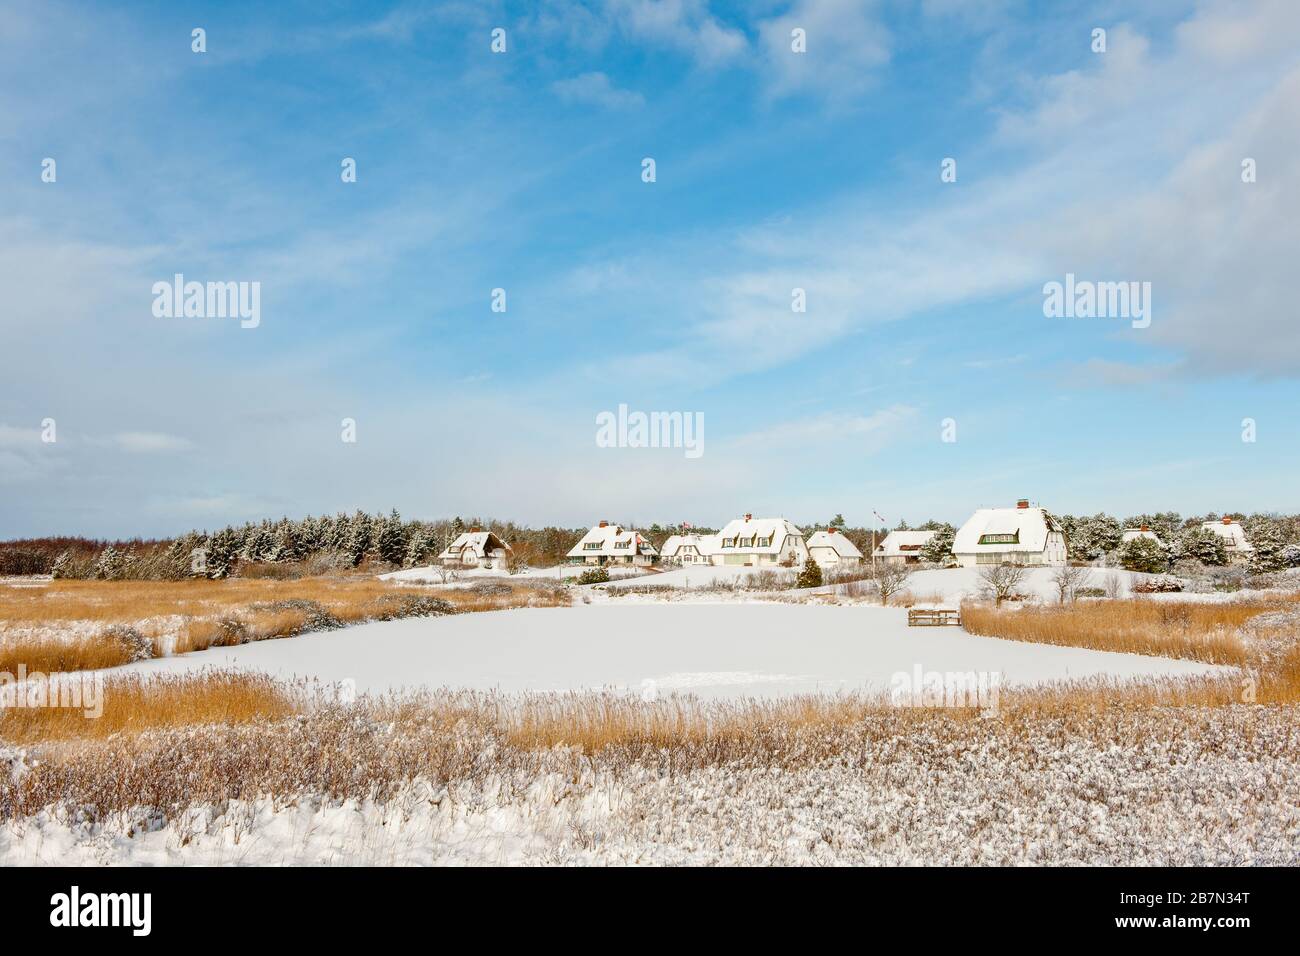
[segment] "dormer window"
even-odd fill
[[[980,537],[978,544],[1010,544],[1019,543],[1018,532],[1014,533],[985,534]]]

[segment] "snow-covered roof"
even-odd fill
[[[694,547],[700,555],[711,555],[717,548],[717,536],[711,535],[685,534],[687,535],[672,535],[664,543],[660,552],[661,556],[665,558],[676,557],[683,548]]]
[[[1254,549],[1247,540],[1242,526],[1236,521],[1225,522],[1221,520],[1202,523],[1202,529],[1210,531],[1225,539],[1225,546],[1236,551],[1250,551]]]
[[[594,526],[584,536],[568,553],[568,557],[599,556],[619,556],[640,554],[653,555],[659,554],[650,542],[635,531],[611,524]]]
[[[733,553],[738,552],[768,554],[775,554],[779,553],[786,537],[791,536],[802,538],[803,532],[785,518],[762,518],[744,517],[731,520],[717,535],[719,551],[723,548],[723,542],[734,541],[726,550]],[[768,543],[760,545],[758,540],[763,540]]]
[[[1121,544],[1140,538],[1146,538],[1155,541],[1158,545],[1162,542],[1156,533],[1148,529],[1140,528],[1130,528],[1123,531],[1121,539]]]
[[[1002,552],[1022,552],[1037,553],[1045,550],[1050,532],[1060,532],[1061,528],[1045,509],[1038,507],[980,508],[956,531],[952,550],[954,554],[972,554]],[[997,540],[987,540],[993,535]],[[1000,540],[1009,537],[1014,540]]]
[[[462,533],[440,554],[438,558],[448,558],[460,556],[469,551],[481,558],[486,557],[489,551],[495,551],[501,549],[511,551],[510,546],[504,542],[493,533],[489,531],[473,531]]]
[[[841,532],[829,529],[814,532],[807,540],[808,549],[823,547],[833,548],[840,557],[862,557],[860,550]]]
[[[925,544],[937,533],[933,530],[895,530],[889,532],[883,540],[877,545],[876,554],[883,557],[916,555]]]

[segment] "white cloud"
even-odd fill
[[[156,432],[136,431],[118,432],[109,437],[109,441],[120,449],[129,452],[150,453],[184,451],[193,447],[192,442],[182,437]]]
[[[644,104],[644,97],[638,92],[616,88],[604,72],[587,72],[571,78],[558,81],[552,84],[552,89],[564,102],[581,104],[616,110],[635,108]]]
[[[767,95],[778,97],[797,94],[812,94],[833,103],[845,103],[855,99],[871,88],[879,73],[890,61],[890,34],[875,14],[875,4],[858,0],[798,0],[785,15],[760,22],[758,29],[764,55],[763,70]],[[792,30],[802,28],[806,35],[806,53],[792,52]]]

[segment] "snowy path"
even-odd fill
[[[516,610],[366,624],[340,630],[149,661],[128,668],[138,672],[180,671],[213,666],[237,666],[285,677],[308,677],[332,682],[352,679],[360,692],[420,686],[533,691],[597,689],[642,690],[652,683],[658,692],[687,691],[706,697],[771,696],[799,693],[888,689],[892,675],[916,670],[997,672],[1004,686],[1106,675],[1117,677],[1206,674],[1222,669],[1187,661],[998,640],[970,635],[957,628],[908,628],[903,609],[772,604],[674,604],[666,603]]]

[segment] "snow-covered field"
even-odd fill
[[[378,576],[380,580],[403,582],[415,584],[453,584],[488,579],[499,579],[513,581],[560,581],[566,578],[576,578],[588,569],[584,566],[559,565],[546,568],[525,568],[512,574],[502,570],[492,570],[481,568],[456,569],[449,574],[447,570],[436,566],[423,566],[385,573]],[[606,568],[612,579],[634,579],[657,574],[644,568],[611,566]]]
[[[142,662],[129,669],[148,673],[225,666],[247,668],[282,677],[308,677],[330,682],[353,681],[359,693],[420,686],[502,690],[506,692],[608,689],[663,692],[686,691],[708,697],[750,696],[888,689],[893,674],[916,670],[998,673],[1003,687],[1099,676],[1124,677],[1207,674],[1217,669],[1195,662],[1008,641],[970,635],[957,628],[908,628],[904,609],[783,604],[610,603],[570,608],[523,609],[437,618],[411,618]]]
[[[310,864],[816,864],[1293,865],[1300,861],[1300,762],[1296,762],[1295,708],[1230,708],[1213,712],[1164,714],[1153,734],[1140,713],[1098,716],[1064,727],[1057,721],[975,721],[953,728],[869,726],[836,739],[834,759],[800,762],[798,739],[769,755],[720,766],[676,768],[652,761],[612,766],[603,757],[558,750],[538,755],[539,765],[444,785],[416,781],[380,805],[365,799],[332,800],[312,794],[202,806],[165,823],[156,813],[114,814],[96,823],[73,811],[50,811],[0,824],[0,859],[9,865]]]

